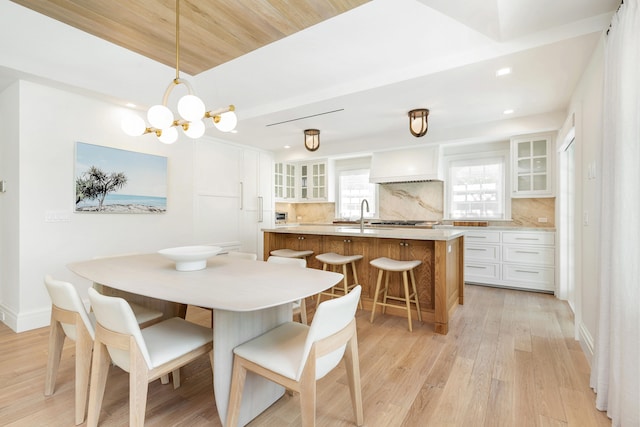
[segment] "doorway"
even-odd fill
[[[559,278],[558,296],[561,299],[566,300],[575,314],[576,310],[575,265],[575,147],[575,132],[572,127],[560,148],[559,207]]]

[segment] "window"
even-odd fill
[[[369,183],[369,169],[354,169],[352,170],[344,170],[338,171],[338,198],[337,215],[341,218],[360,218],[360,213],[362,200],[367,199],[369,207],[369,212],[367,213],[365,205],[364,216],[368,218],[373,218],[376,213],[377,202],[376,197],[376,185]]]
[[[449,219],[509,219],[510,215],[508,199],[506,160],[508,157],[507,153],[493,153],[485,157],[471,156],[458,156],[450,158],[448,164],[447,200],[448,215]]]

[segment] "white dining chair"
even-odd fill
[[[292,258],[276,256],[270,256],[267,258],[267,262],[280,264],[287,265],[293,265],[305,268],[307,263],[305,258]],[[301,323],[308,325],[306,302],[304,298],[301,299],[293,302],[293,315],[296,316],[296,315],[300,316]]]
[[[355,315],[362,287],[358,285],[348,294],[339,298],[325,301],[319,305],[310,326],[294,322],[287,322],[235,348],[230,396],[225,426],[230,427],[237,426],[245,379],[248,371],[255,373],[300,394],[300,402],[303,427],[315,426],[316,392],[316,380],[323,377],[336,367],[341,360],[345,360],[347,374],[351,397],[357,425],[361,426],[364,422],[359,366]]]
[[[49,396],[54,393],[57,374],[61,358],[65,337],[75,341],[75,425],[81,424],[85,417],[92,351],[95,333],[95,318],[93,313],[88,313],[75,287],[70,283],[53,279],[51,275],[46,275],[44,279],[45,286],[49,294],[52,304],[47,367],[45,377],[45,396]],[[140,311],[136,316],[136,321],[143,323],[149,323],[160,317],[162,313],[139,307]],[[169,382],[167,377],[163,382]]]
[[[89,296],[96,318],[96,325],[87,426],[96,426],[98,422],[108,374],[110,361],[129,373],[129,426],[143,426],[145,417],[148,383],[170,373],[174,375],[174,388],[180,387],[179,368],[208,353],[210,361],[213,368],[213,358],[212,329],[197,325],[178,317],[170,318],[144,329],[139,328],[129,304],[122,298],[105,296],[90,287]]]

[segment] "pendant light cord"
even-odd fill
[[[180,0],[176,0],[176,83],[179,79],[179,51],[180,31],[179,21],[180,11]]]

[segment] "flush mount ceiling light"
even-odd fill
[[[234,112],[236,108],[232,105],[214,111],[207,111],[204,102],[193,94],[193,90],[188,81],[180,78],[179,71],[179,35],[180,31],[179,24],[179,0],[176,1],[176,76],[169,85],[166,90],[161,104],[152,106],[148,111],[147,116],[150,126],[147,126],[142,118],[136,115],[130,115],[123,120],[122,127],[125,133],[132,136],[138,136],[149,133],[154,133],[161,142],[168,144],[175,142],[178,137],[177,127],[181,128],[189,138],[199,138],[205,133],[205,125],[203,119],[211,118],[217,129],[223,132],[231,132],[237,124],[237,118]],[[180,118],[176,120],[173,113],[167,106],[169,97],[174,87],[181,84],[187,88],[188,94],[178,100],[177,107]]]
[[[428,128],[428,121],[429,109],[415,109],[408,112],[409,119],[409,126],[411,134],[416,137],[420,137],[424,136],[427,132]]]
[[[319,148],[320,144],[320,131],[317,129],[305,129],[304,132],[304,142],[305,148],[309,151],[315,151]]]

